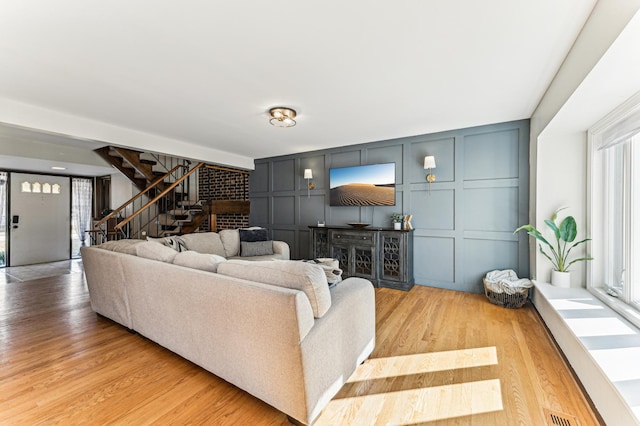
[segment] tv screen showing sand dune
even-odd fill
[[[395,206],[395,163],[380,164],[331,169],[330,170],[330,206]]]

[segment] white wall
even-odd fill
[[[129,180],[126,177],[119,173],[113,173],[111,176],[111,181],[110,198],[111,208],[114,210],[126,202],[135,195],[133,186]],[[131,212],[127,210],[125,216],[128,216]]]
[[[571,214],[579,221],[580,226],[585,227],[586,205],[585,200],[576,199],[574,194],[586,192],[586,179],[582,179],[586,165],[586,141],[583,148],[569,152],[569,163],[563,166],[553,161],[549,164],[551,154],[555,148],[562,149],[576,148],[579,144],[575,135],[565,139],[565,134],[546,131],[548,127],[611,47],[640,8],[640,0],[599,0],[575,43],[533,114],[531,120],[530,153],[530,222],[540,229],[546,226],[544,221],[554,209],[553,203],[546,200],[552,198],[555,202],[566,200],[563,205],[572,204]],[[539,255],[534,243],[530,240],[530,268],[532,277],[547,281],[549,273],[548,261]],[[554,176],[561,173],[569,177],[567,184],[559,185],[547,176]],[[563,128],[573,128],[573,132],[585,132],[590,124],[576,128],[565,122]],[[575,285],[585,285],[574,280]],[[636,92],[631,90],[629,96]],[[578,122],[578,117],[572,117]]]
[[[559,136],[541,136],[538,140],[538,164],[541,166],[538,171],[537,185],[540,192],[537,201],[537,209],[539,216],[539,228],[547,238],[553,238],[553,234],[542,221],[551,217],[554,211],[561,207],[569,207],[559,214],[557,223],[570,214],[576,219],[578,226],[578,241],[587,237],[586,202],[586,187],[587,135],[585,131],[571,134]],[[536,251],[537,261],[537,280],[550,282],[551,264],[543,255]],[[584,287],[586,268],[585,262],[578,262],[571,267],[572,275],[572,286]],[[578,258],[585,254],[585,245],[573,249],[571,258]]]

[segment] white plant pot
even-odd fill
[[[394,227],[394,230],[401,230],[401,225],[403,224],[396,222],[393,223]]]
[[[551,279],[551,284],[555,286],[566,288],[571,288],[571,277],[570,272],[560,272],[556,270],[552,270]]]

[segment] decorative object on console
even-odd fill
[[[405,217],[402,213],[395,213],[391,214],[391,220],[393,224],[395,230],[399,230],[402,229],[402,225]]]
[[[514,233],[524,230],[531,236],[538,240],[539,251],[551,262],[554,270],[552,272],[568,273],[571,265],[576,262],[583,261],[592,260],[592,257],[583,257],[569,261],[568,258],[571,250],[575,247],[592,239],[588,238],[573,243],[577,235],[577,227],[575,219],[571,216],[567,216],[558,226],[556,223],[558,213],[567,207],[563,207],[555,211],[550,219],[544,221],[547,226],[553,231],[555,238],[555,247],[543,237],[542,233],[530,224],[524,225],[516,229]],[[569,287],[569,279],[566,274],[552,274],[551,278],[552,284],[565,287]],[[551,252],[551,256],[545,252],[541,243],[544,243]],[[573,244],[567,247],[568,242]]]
[[[429,184],[429,195],[431,192],[431,183],[435,182],[436,178],[435,174],[432,174],[431,169],[435,169],[436,168],[435,157],[433,156],[425,156],[424,159],[424,170],[428,170],[428,174],[426,176],[426,180]]]
[[[310,198],[310,190],[315,188],[315,184],[310,180],[313,179],[312,170],[313,169],[305,169],[304,172],[304,179],[307,179],[308,198]]]
[[[407,230],[412,230],[413,228],[412,223],[411,225],[411,220],[413,216],[409,214],[404,216],[404,229]]]
[[[296,121],[294,119],[297,114],[295,110],[285,107],[274,107],[269,110],[270,118],[271,116],[270,123],[271,124],[277,127],[292,127],[296,125]]]
[[[364,228],[370,225],[369,223],[353,222],[349,223],[346,224],[348,225],[355,228]],[[322,226],[324,226],[323,224]]]

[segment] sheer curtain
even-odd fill
[[[92,179],[74,178],[72,180],[72,212],[74,229],[79,240],[84,247],[87,234],[85,231],[89,229],[92,217]]]
[[[7,188],[8,184],[7,179],[7,172],[0,172],[0,266],[6,266],[6,250],[7,228],[6,218],[7,210]]]

